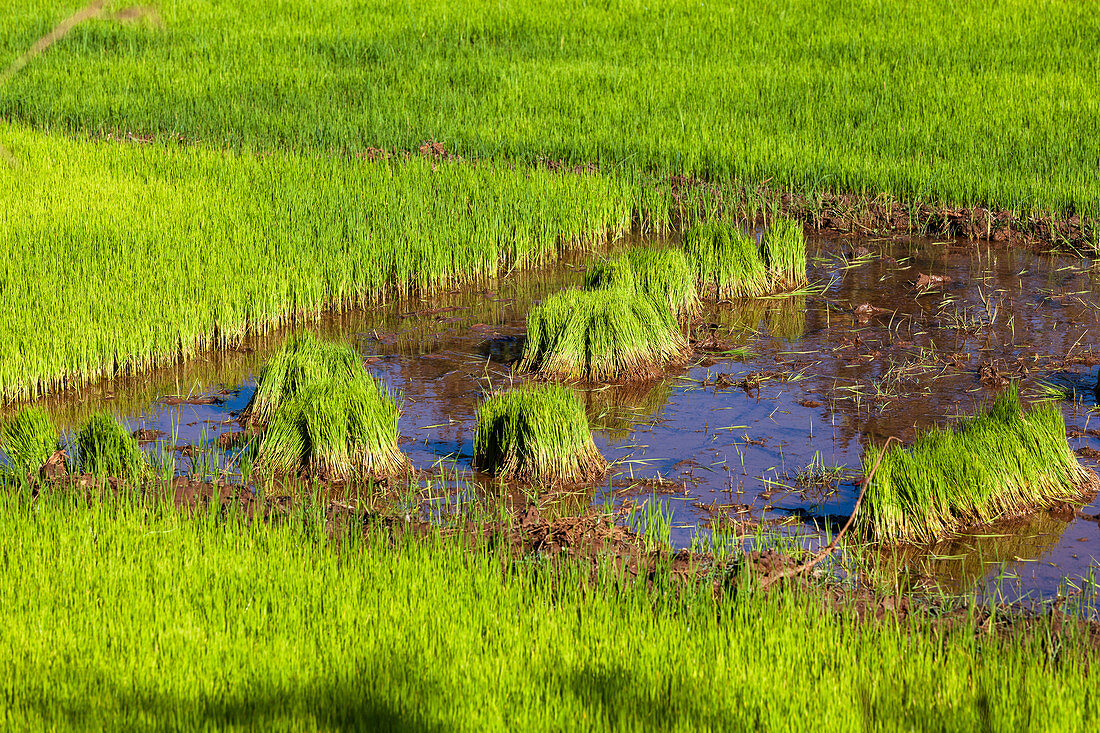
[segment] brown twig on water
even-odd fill
[[[810,570],[832,553],[853,524],[860,508],[866,491],[872,480],[891,441],[901,442],[896,436],[890,436],[884,444],[871,469],[863,480],[857,500],[847,521],[833,540],[827,546],[808,561],[797,566],[780,572],[762,579],[760,585],[761,589],[766,588],[780,580],[802,574]]]

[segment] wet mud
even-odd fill
[[[691,327],[692,360],[648,385],[580,387],[599,450],[613,465],[602,482],[565,492],[529,485],[500,485],[470,468],[476,407],[480,396],[520,379],[510,369],[522,352],[525,312],[548,294],[581,283],[586,260],[580,255],[548,270],[517,274],[476,288],[329,318],[308,328],[356,346],[370,371],[402,396],[401,447],[418,470],[412,485],[378,488],[320,487],[351,511],[395,511],[419,522],[500,505],[518,515],[533,505],[547,528],[538,535],[537,551],[574,546],[557,523],[595,506],[651,544],[665,541],[698,555],[733,546],[759,552],[773,548],[822,546],[851,513],[859,488],[862,446],[895,437],[907,444],[918,431],[971,413],[1014,380],[1026,401],[1056,400],[1066,417],[1070,444],[1086,467],[1096,469],[1100,451],[1097,369],[1100,359],[1100,266],[1076,256],[1040,253],[995,242],[961,247],[940,241],[831,237],[811,241],[810,278],[817,290],[795,296],[712,303]],[[247,341],[241,349],[42,401],[66,431],[97,408],[120,413],[151,455],[175,455],[178,503],[199,503],[207,483],[239,484],[242,445],[248,442],[235,418],[249,400],[261,364],[285,340],[286,332]],[[848,548],[853,558],[900,575],[908,589],[991,589],[1016,597],[1053,596],[1091,576],[1100,556],[1100,502],[1093,501],[977,527],[932,547]],[[264,504],[293,501],[293,486],[263,488]],[[844,575],[842,558],[828,571]]]

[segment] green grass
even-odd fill
[[[256,390],[244,412],[250,425],[263,433],[254,446],[254,469],[267,474],[296,474],[302,471],[332,480],[362,480],[387,478],[406,471],[410,465],[398,446],[398,422],[400,411],[393,396],[365,370],[360,355],[349,345],[323,341],[307,333],[292,339],[263,368]]]
[[[60,443],[58,433],[47,411],[40,406],[27,406],[22,409],[12,418],[0,425],[0,445],[8,459],[11,468],[22,474],[41,468],[46,462],[60,447]]]
[[[262,367],[255,390],[242,414],[253,428],[261,428],[269,422],[279,406],[295,397],[308,386],[326,380],[350,381],[364,373],[363,359],[354,348],[346,344],[328,341],[315,337],[312,333],[306,332],[289,339],[282,349],[274,354]]]
[[[698,314],[701,308],[690,264],[683,252],[677,249],[652,247],[634,247],[622,255],[595,263],[585,272],[585,289],[621,288],[652,298],[659,306],[668,308],[676,320],[681,322],[689,320]]]
[[[695,272],[695,276],[701,290],[706,293],[713,289],[716,297],[721,300],[743,297],[751,297],[765,294],[773,287],[768,271],[756,242],[750,235],[730,221],[709,221],[696,224],[684,232],[684,251]]]
[[[57,496],[31,503],[0,497],[0,532],[5,538],[5,571],[0,574],[2,695],[5,726],[15,729],[218,729],[645,730],[824,730],[877,728],[1083,730],[1100,714],[1091,676],[1094,656],[1084,641],[1041,620],[1032,634],[999,642],[997,635],[935,625],[917,615],[908,622],[860,622],[853,611],[828,611],[815,593],[715,594],[710,584],[672,593],[658,572],[653,585],[602,569],[586,564],[557,564],[466,550],[456,541],[327,543],[320,511],[269,526],[248,523],[240,514],[185,516],[158,505],[93,504]]]
[[[781,291],[791,291],[807,284],[805,241],[801,223],[780,217],[766,227],[759,246],[751,234],[730,220],[707,220],[690,226],[684,231],[683,248],[691,272],[704,293],[713,292],[719,300],[758,296]]]
[[[133,484],[140,479],[148,467],[144,454],[129,431],[113,414],[103,411],[94,414],[79,428],[76,441],[82,471],[93,476],[114,478]]]
[[[671,313],[648,298],[622,289],[566,290],[553,295],[530,309],[527,318],[527,332],[522,358],[516,369],[521,372],[535,372],[546,378],[588,382],[627,382],[654,378],[671,365],[682,361],[688,349],[687,343]]]
[[[765,229],[761,243],[762,254],[774,287],[780,290],[788,290],[798,288],[808,284],[806,246],[802,223],[780,216]]]
[[[0,140],[25,162],[16,171],[0,163],[0,262],[0,398],[31,397],[69,384],[80,385],[96,378],[136,373],[210,347],[234,345],[242,335],[337,310],[450,289],[509,271],[555,261],[563,247],[595,246],[635,225],[665,227],[669,194],[622,178],[415,159],[368,162],[353,158],[331,159],[280,152],[257,156],[166,145],[145,146],[72,140],[25,131],[0,122]]]
[[[997,207],[1096,213],[1100,208],[1097,147],[1081,143],[1100,138],[1100,100],[1092,93],[1099,66],[1093,50],[1100,42],[1100,21],[1089,3],[1055,0],[1038,7],[1026,0],[932,4],[891,0],[850,2],[802,0],[706,4],[685,0],[646,5],[628,0],[503,2],[430,0],[413,5],[377,0],[352,4],[326,0],[292,8],[271,0],[212,3],[160,0],[161,26],[100,20],[84,25],[0,88],[0,116],[45,130],[152,132],[240,148],[358,151],[369,145],[412,149],[430,137],[467,156],[534,160],[540,156],[747,181],[812,191],[868,192],[957,205],[987,202]],[[83,1],[23,0],[0,9],[0,66],[15,58]]]
[[[571,389],[556,385],[543,384],[521,386],[493,395],[478,408],[473,460],[475,467],[501,478],[553,484],[587,482],[603,474],[606,463],[593,442],[583,403]]]
[[[960,528],[1081,498],[1085,484],[1094,478],[1078,462],[1068,445],[1062,413],[1056,405],[1039,405],[1023,411],[1014,384],[986,409],[952,427],[935,428],[920,435],[911,448],[889,447],[877,469],[854,527],[859,534],[882,542],[930,542]],[[882,449],[873,447],[867,449],[863,459],[865,472],[871,469]]]

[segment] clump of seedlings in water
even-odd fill
[[[262,434],[254,444],[253,469],[264,473],[279,474],[312,473],[331,480],[348,481],[389,478],[409,470],[408,460],[398,447],[398,420],[400,412],[394,397],[367,373],[357,352],[348,346],[318,341],[309,335],[293,341],[264,368],[256,392],[247,409],[249,424],[257,427]]]
[[[718,299],[759,296],[767,293],[770,287],[767,270],[756,243],[750,235],[729,222],[709,221],[690,228],[684,235],[684,251],[692,265],[696,279],[701,289],[707,292],[713,289]]]
[[[699,286],[705,292],[713,291],[718,299],[761,296],[773,292],[801,287],[807,283],[805,242],[801,224],[781,217],[765,230],[760,247],[751,235],[730,222],[720,221],[707,221],[696,225],[685,231],[683,248]]]
[[[527,334],[518,370],[554,379],[588,382],[630,382],[656,378],[665,369],[686,359],[688,343],[668,309],[655,303],[650,299],[620,288],[584,291],[567,290],[553,295],[531,309],[527,318]]]
[[[249,427],[255,429],[265,426],[272,418],[277,408],[294,397],[305,387],[329,379],[351,380],[364,372],[362,360],[355,350],[340,344],[323,341],[306,332],[292,338],[282,350],[274,355],[262,368],[256,390],[242,414]]]
[[[473,462],[477,468],[500,478],[557,483],[579,483],[594,480],[604,473],[606,462],[594,444],[583,404],[572,390],[552,383],[521,386],[493,396],[478,408]]]
[[[109,412],[99,412],[92,415],[79,429],[77,435],[77,447],[82,470],[86,473],[105,478],[115,478],[134,483],[145,473],[147,466],[145,456],[128,429],[123,425]]]
[[[946,533],[972,525],[1079,499],[1096,483],[1096,475],[1081,466],[1068,446],[1063,416],[1056,405],[1042,405],[1023,411],[1014,384],[989,408],[953,427],[937,428],[921,434],[911,448],[888,448],[871,481],[854,527],[864,537],[888,543],[934,541]],[[882,449],[870,447],[864,454],[864,470],[871,470]]]
[[[698,314],[701,308],[691,266],[682,250],[667,248],[636,247],[617,257],[599,262],[590,267],[585,276],[585,288],[589,290],[619,288],[651,298],[659,307],[667,307],[677,321],[682,322],[689,320]]]
[[[39,469],[61,448],[58,433],[45,409],[37,406],[28,406],[23,408],[9,421],[0,426],[0,444],[8,458],[11,468],[22,474]]]
[[[773,289],[788,290],[807,285],[807,266],[806,247],[802,224],[792,219],[779,217],[765,231],[762,238],[761,246],[763,257]]]

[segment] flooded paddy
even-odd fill
[[[862,446],[895,437],[910,443],[918,431],[972,413],[1014,380],[1026,400],[1056,400],[1063,408],[1072,447],[1090,469],[1100,456],[1096,336],[1100,327],[1100,271],[1088,260],[1000,246],[908,241],[821,239],[810,242],[812,293],[788,297],[709,303],[702,318],[692,325],[693,357],[687,366],[646,385],[581,388],[597,444],[613,470],[596,485],[553,495],[563,511],[591,504],[614,507],[622,520],[664,534],[680,549],[709,544],[713,533],[737,545],[779,535],[815,547],[851,513],[862,474]],[[563,288],[579,285],[590,258],[576,256],[547,271],[521,272],[477,288],[330,318],[308,328],[356,346],[373,374],[402,395],[401,446],[421,475],[410,496],[425,516],[470,498],[500,496],[502,490],[471,468],[475,413],[480,396],[517,378],[510,369],[522,351],[525,315],[533,303]],[[200,473],[240,480],[236,448],[219,448],[219,437],[241,429],[234,419],[248,402],[264,359],[287,337],[285,332],[170,369],[44,400],[64,431],[95,409],[113,409],[148,439],[145,449],[162,457],[175,454],[177,474]],[[935,547],[891,548],[881,559],[901,567],[908,587],[965,591],[995,580],[1008,595],[1051,594],[1090,575],[1100,556],[1100,501],[1038,513],[971,530]],[[504,491],[518,501],[538,501],[547,487],[514,485]],[[371,496],[343,496],[361,505],[371,505]]]

